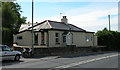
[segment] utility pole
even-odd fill
[[[34,2],[33,1],[35,0],[32,0],[32,51],[32,55],[34,55],[34,49],[33,36],[33,32],[34,34],[33,27],[33,17],[34,13],[33,15],[34,11],[33,12],[34,8],[33,5],[34,7]]]
[[[62,19],[62,14],[64,13],[60,13],[60,19]]]
[[[110,15],[108,15],[109,25],[109,32],[110,30]]]
[[[2,2],[0,2],[0,39],[2,39]],[[0,40],[0,44],[2,44],[2,40]]]

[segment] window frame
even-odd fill
[[[87,42],[91,41],[89,40],[89,36],[86,36],[85,41],[86,39],[86,43]]]
[[[22,40],[24,38],[21,36],[17,36],[17,40]]]
[[[45,33],[43,32],[41,32],[41,45],[45,45]],[[42,36],[44,36],[44,39],[42,39]],[[43,42],[43,43],[42,44],[42,42]]]
[[[34,35],[34,45],[38,45],[38,32],[35,32]],[[36,39],[37,37],[37,41]]]
[[[66,36],[63,36],[63,43],[66,43]]]
[[[91,41],[93,41],[93,37],[91,35]]]
[[[2,51],[11,51],[11,50],[8,46],[4,45],[2,47]]]
[[[60,44],[59,41],[59,33],[55,33],[55,42],[56,44]]]

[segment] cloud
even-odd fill
[[[61,17],[55,16],[51,17],[43,18],[34,18],[33,22],[35,23],[38,22],[39,23],[43,21],[48,20],[58,21],[62,20],[59,18]],[[32,18],[27,18],[27,21],[25,22],[32,22]]]
[[[111,18],[111,29],[114,30],[118,30],[118,15],[117,17],[118,12],[118,8],[117,7],[105,8],[106,7],[101,8],[103,7],[97,8],[98,7],[94,8],[86,7],[86,8],[84,7],[82,8],[78,8],[70,10],[67,10],[65,13],[66,16],[67,14],[68,22],[71,24],[73,24],[88,31],[92,31],[97,32],[99,30],[101,30],[105,28],[105,27],[108,28],[108,17],[107,17],[109,13],[112,17],[112,15],[117,15]],[[60,21],[60,16],[56,15],[55,15],[51,17],[41,18],[42,19],[38,18],[36,18],[35,17],[34,22],[41,22],[45,20],[47,20]],[[32,22],[30,21],[31,19],[32,18],[28,18],[27,21]],[[83,11],[82,13],[80,12]]]
[[[34,18],[33,20],[33,24],[34,23],[38,22],[39,23],[43,21],[42,19],[38,18]],[[27,18],[26,24],[27,23],[29,22],[32,23],[32,18]]]
[[[118,2],[120,0],[33,0],[36,2]],[[17,0],[17,2],[31,2],[31,0]],[[1,0],[3,1],[5,0]]]
[[[82,28],[86,29],[90,31],[94,31],[101,30],[105,27],[108,27],[108,21],[107,16],[108,14],[115,15],[119,14],[118,13],[117,11],[119,10],[116,8],[110,8],[112,9],[102,11],[100,10],[91,12],[84,14],[80,15],[82,14],[75,16],[73,16],[69,17],[69,22],[74,24]],[[112,17],[111,20],[111,26],[115,25],[114,26],[114,28],[112,27],[113,30],[118,30],[116,29],[117,27],[118,22],[117,19],[118,21],[117,17],[117,15],[116,17]],[[102,19],[100,18],[105,17],[107,18]]]
[[[76,16],[67,16],[68,20],[68,22],[82,28],[87,30],[90,31],[95,31],[95,32],[99,30],[101,30],[106,27],[108,28],[108,17],[107,19],[108,14],[115,15],[117,15],[118,12],[118,9],[116,8],[110,8],[112,9],[101,11],[103,10],[92,11],[88,13],[88,12],[84,14],[79,14]],[[116,17],[112,17],[111,20],[111,28],[112,30],[116,30],[119,28],[117,27],[118,21],[117,16]],[[60,21],[60,17],[48,17],[50,18],[45,18],[48,19],[56,21]],[[107,18],[102,19],[100,18],[105,17]],[[74,13],[73,11],[72,13]]]

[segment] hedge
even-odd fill
[[[107,50],[120,50],[120,32],[114,31],[109,31],[104,29],[103,31],[98,31],[96,34],[96,35],[98,38],[98,45],[103,45],[107,46]]]

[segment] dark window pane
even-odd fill
[[[9,47],[7,46],[2,46],[2,51],[11,51]]]
[[[55,40],[56,44],[59,44],[59,34],[57,33],[55,33]]]
[[[22,39],[22,36],[17,36],[17,39],[20,39],[18,40]]]
[[[38,33],[35,33],[34,36],[34,40],[35,38],[34,44],[37,45],[38,43]]]
[[[41,32],[41,35],[44,36],[44,32]]]
[[[66,42],[66,36],[63,36],[63,42]]]
[[[93,38],[91,36],[91,42]]]
[[[58,43],[58,38],[56,38],[56,42]]]
[[[89,36],[86,36],[86,40],[88,43],[89,39]]]
[[[58,33],[56,33],[56,37],[58,37]]]
[[[41,44],[43,45],[45,43],[44,40],[44,32],[41,32]]]

